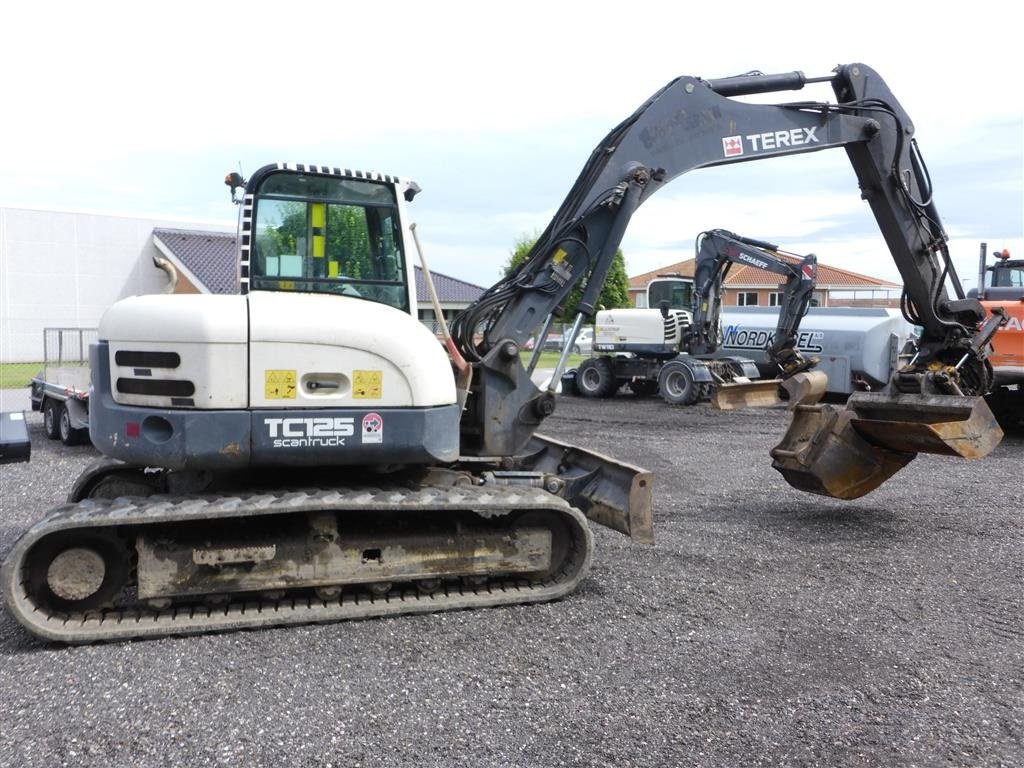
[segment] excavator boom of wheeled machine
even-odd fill
[[[552,410],[564,357],[547,391],[533,386],[518,353],[530,335],[559,312],[574,286],[587,279],[572,337],[594,307],[630,217],[650,195],[687,170],[843,146],[906,285],[905,312],[923,328],[918,357],[897,375],[901,395],[884,400],[873,395],[836,415],[805,400],[775,457],[778,469],[798,488],[844,498],[864,493],[920,451],[949,452],[969,443],[982,456],[1000,436],[978,405],[992,378],[986,350],[1000,318],[986,320],[980,303],[964,297],[951,265],[911,123],[880,77],[860,63],[810,81],[799,72],[708,80],[681,76],[653,96],[601,141],[524,265],[491,288],[455,320],[451,357],[418,320],[405,208],[420,189],[406,179],[333,167],[281,164],[227,179],[240,204],[238,296],[166,295],[127,298],[106,310],[92,351],[91,440],[106,457],[83,474],[68,499],[16,542],[0,574],[6,606],[29,630],[51,639],[80,642],[550,600],[569,593],[585,574],[593,551],[588,519],[651,542],[651,474],[634,466],[536,434]],[[838,103],[746,104],[735,96],[802,88],[808,82],[830,82]],[[471,374],[467,390],[458,393],[452,363]]]

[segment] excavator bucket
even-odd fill
[[[891,450],[906,452],[917,452],[956,456],[972,459],[984,457],[1000,443],[1003,433],[984,399],[980,397],[933,395],[899,395],[890,397],[858,393],[849,398],[846,407],[854,413],[852,424],[859,433],[872,443]]]
[[[806,371],[786,379],[775,379],[724,384],[719,387],[712,399],[713,406],[722,410],[730,410],[739,408],[776,406],[788,401],[791,404],[801,403],[805,405],[816,403],[825,393],[828,381],[827,375],[819,371]],[[787,394],[785,401],[781,396],[780,390],[785,390]]]
[[[752,408],[777,406],[785,402],[780,396],[779,389],[783,382],[779,379],[770,379],[721,384],[717,387],[711,399],[713,407],[722,410],[732,410],[742,408]]]
[[[781,443],[771,450],[773,465],[791,485],[802,490],[843,499],[859,498],[878,487],[922,452],[976,458],[985,457],[999,442],[1003,434],[982,398],[935,395],[899,395],[891,396],[859,393],[850,397],[845,408],[796,402],[792,405],[793,419]]]
[[[770,451],[774,466],[794,488],[839,499],[854,499],[869,493],[915,458],[916,454],[892,451],[870,444],[852,425],[852,412],[829,405],[795,405],[790,425],[782,441]]]

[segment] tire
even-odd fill
[[[659,377],[658,390],[664,400],[672,405],[691,405],[699,399],[703,388],[694,381],[693,374],[690,368],[685,365],[677,363],[671,363],[663,367]]]
[[[588,358],[579,366],[576,376],[576,388],[581,396],[595,398],[604,398],[612,396],[618,390],[618,383],[614,375],[611,363],[606,357]]]
[[[581,351],[579,345],[574,345],[572,349],[572,353],[577,355],[581,354]]]
[[[43,411],[43,417],[44,431],[48,438],[55,440],[61,438],[60,427],[60,422],[61,416],[66,410],[61,402],[48,398],[44,400]]]
[[[82,430],[73,428],[70,423],[70,416],[66,407],[61,407],[58,425],[60,441],[67,446],[72,446],[79,445],[82,441]]]

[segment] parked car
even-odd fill
[[[574,343],[572,351],[576,354],[580,354],[591,355],[593,348],[594,336],[593,329],[588,327],[581,329]]]
[[[551,333],[545,338],[542,349],[548,351],[561,351],[563,344],[563,335],[560,333]]]
[[[573,354],[583,354],[587,355],[591,354],[593,346],[593,328],[586,327],[581,329],[573,345],[572,350]],[[564,344],[564,336],[560,333],[550,333],[546,339],[543,346],[544,350],[562,351]]]

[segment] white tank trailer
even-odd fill
[[[883,308],[831,308],[811,307],[799,326],[797,347],[803,354],[821,358],[817,368],[828,376],[828,393],[849,394],[855,391],[884,391],[896,366],[913,354],[910,350],[915,337],[915,327],[904,319],[899,309]],[[770,307],[723,307],[721,315],[723,342],[713,357],[745,357],[753,359],[764,377],[773,377],[777,373],[768,362],[765,349],[772,339],[777,321],[778,309]]]

